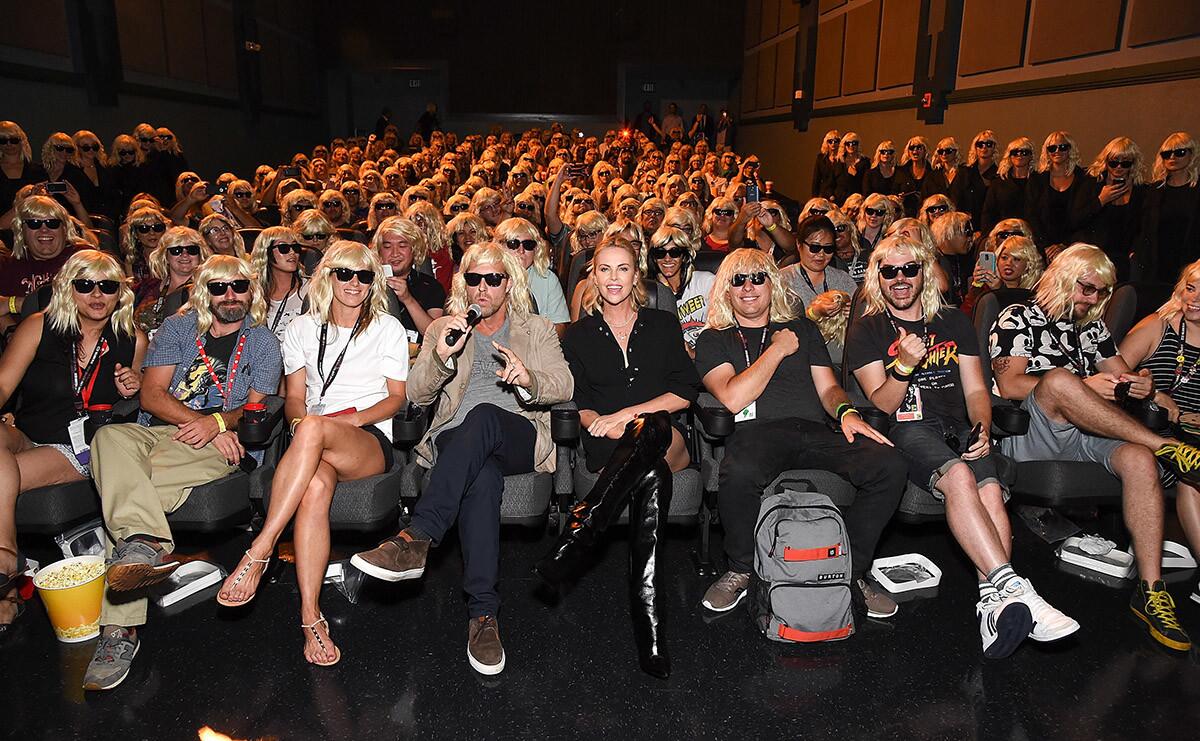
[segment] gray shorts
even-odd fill
[[[1030,414],[1029,431],[1024,435],[1003,438],[1000,442],[1001,451],[1016,462],[1053,460],[1102,463],[1115,477],[1111,459],[1117,449],[1126,444],[1124,441],[1095,436],[1083,432],[1068,422],[1055,422],[1048,417],[1037,403],[1035,394],[1031,393],[1022,404],[1022,408]]]

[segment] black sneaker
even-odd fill
[[[1176,476],[1179,480],[1194,486],[1200,486],[1200,448],[1186,443],[1178,442],[1170,442],[1157,449],[1154,454],[1160,463],[1168,467]]]
[[[1130,605],[1134,615],[1146,624],[1151,637],[1160,644],[1174,650],[1184,652],[1189,651],[1192,645],[1189,637],[1180,624],[1175,612],[1175,605],[1171,596],[1166,590],[1164,582],[1160,580],[1152,583],[1142,580],[1132,596]]]

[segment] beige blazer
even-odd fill
[[[573,377],[564,358],[553,323],[540,316],[532,315],[523,319],[510,311],[510,349],[523,361],[532,379],[530,390],[520,389],[517,397],[521,406],[521,414],[532,421],[536,430],[535,471],[553,473],[556,465],[555,446],[550,434],[550,406],[571,400],[573,395]],[[435,319],[426,330],[418,357],[410,370],[406,385],[408,399],[416,405],[428,407],[436,402],[435,415],[429,428],[415,449],[420,465],[432,469],[437,452],[432,440],[456,413],[466,392],[476,343],[470,338],[457,356],[452,356],[447,366],[436,353],[437,340],[450,316]]]

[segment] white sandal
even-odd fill
[[[318,620],[310,624],[301,624],[302,629],[310,630],[322,651],[327,651],[326,645],[315,628],[318,624],[324,623],[327,634],[332,639],[329,629],[329,625],[322,613]],[[325,667],[337,664],[341,658],[341,650],[335,644],[334,649],[335,656],[333,660],[328,662],[319,662],[315,661],[311,662],[315,665]]]
[[[271,558],[263,559],[256,559],[246,550],[244,556],[250,560],[237,574],[231,586],[235,588],[247,577],[251,569],[257,564],[264,564],[263,571],[265,576],[266,569],[270,562]],[[245,605],[252,601],[257,594],[258,588],[256,587],[255,592],[246,599],[239,602],[233,602],[223,599],[218,592],[217,600],[218,604],[228,607],[237,607]],[[259,586],[261,586],[261,576],[260,578]]]

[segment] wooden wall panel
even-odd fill
[[[969,75],[1021,66],[1029,0],[966,0],[964,12],[959,61],[959,75]]]
[[[235,36],[233,28],[233,16],[229,6],[213,0],[206,0],[203,9],[205,38],[207,61],[207,82],[211,87],[231,91],[237,91]]]
[[[767,40],[777,35],[779,31],[779,8],[780,2],[792,2],[792,0],[763,0],[762,5],[760,25],[760,40]]]
[[[1130,48],[1139,46],[1200,35],[1200,3],[1196,0],[1133,0],[1132,7],[1127,17],[1128,30],[1127,41]]]
[[[819,9],[819,13],[825,13],[840,7],[846,4],[847,0],[820,0]]]
[[[744,48],[748,49],[758,44],[761,39],[761,17],[763,0],[747,0],[746,5],[746,11],[744,25]]]
[[[1028,58],[1034,64],[1067,59],[1116,50],[1119,43],[1122,0],[1056,0],[1052,2],[1037,2],[1034,6]]]
[[[876,72],[878,60],[880,23],[882,0],[873,0],[846,12],[846,26],[843,61],[842,86],[842,95],[874,91],[876,87]]]
[[[115,4],[122,61],[124,67],[129,70],[165,77],[169,75],[163,27],[163,10],[161,0],[116,0]]]
[[[758,74],[756,98],[756,109],[760,110],[767,109],[773,106],[774,91],[775,87],[777,52],[779,44],[772,44],[761,50],[758,63]]]
[[[743,113],[756,110],[756,103],[759,53],[755,52],[746,56],[742,75],[741,108]]]
[[[880,40],[877,76],[877,88],[883,89],[912,84],[916,50],[921,0],[883,0],[882,25],[883,32]]]
[[[841,77],[843,44],[845,25],[845,15],[843,14],[820,23],[818,27],[814,94],[816,101],[836,97],[841,94]]]
[[[0,24],[0,45],[65,57],[70,55],[64,2],[8,2],[3,4],[3,18]]]
[[[774,106],[787,106],[791,105],[794,93],[795,71],[795,56],[796,46],[794,38],[788,38],[781,42],[777,48],[776,75],[775,85]]]
[[[799,25],[800,8],[799,3],[794,0],[779,0],[780,14],[779,28],[780,32],[786,31]]]
[[[202,0],[171,0],[163,5],[168,74],[172,78],[205,85],[207,81],[206,60],[206,38],[203,32]]]

